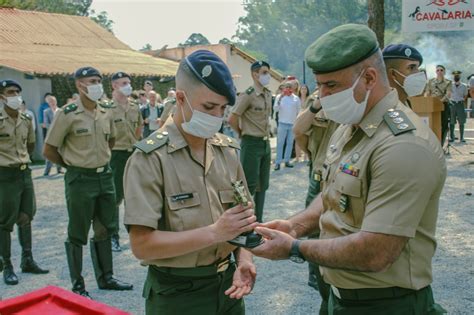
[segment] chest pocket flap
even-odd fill
[[[346,195],[359,198],[361,195],[362,184],[361,181],[362,180],[357,177],[353,176],[343,173],[339,173],[336,175],[335,184],[335,188],[343,194]]]
[[[220,202],[223,204],[235,203],[234,194],[233,190],[231,189],[227,189],[229,190],[223,190],[219,191],[219,194]]]
[[[180,209],[194,207],[200,205],[200,201],[199,194],[196,192],[192,193],[181,193],[168,196],[167,195],[167,199],[169,206],[170,210],[178,210]]]
[[[91,129],[90,129],[86,127],[79,127],[74,130],[74,135],[77,136],[84,136],[91,135]]]

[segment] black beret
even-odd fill
[[[19,83],[14,80],[9,79],[5,79],[7,80],[0,81],[0,87],[3,91],[3,89],[8,87],[15,86],[20,90],[21,93],[22,89]]]
[[[259,69],[264,66],[268,67],[268,69],[270,69],[270,65],[267,62],[263,61],[255,61],[251,66],[251,71],[254,71]]]
[[[459,70],[456,70],[451,73],[454,75],[459,75],[463,73]]]
[[[211,90],[220,95],[224,96],[228,99],[229,105],[233,105],[235,103],[236,91],[230,71],[225,63],[213,52],[205,50],[197,50],[185,58],[185,61],[188,66],[197,79],[205,85]]]
[[[102,80],[102,76],[98,70],[92,67],[86,66],[87,67],[82,67],[76,70],[75,75],[74,73],[74,78],[77,79],[89,77],[96,76],[100,77]]]
[[[368,58],[380,49],[375,33],[365,25],[355,24],[346,24],[334,28],[320,37],[308,47],[305,53],[305,59],[308,65],[315,74],[320,74],[329,73],[344,69],[356,64]]]
[[[419,61],[420,65],[422,64],[423,58],[419,51],[413,47],[405,44],[390,44],[383,49],[382,53],[384,59],[405,59]]]
[[[131,81],[131,79],[130,75],[124,72],[120,71],[115,73],[111,76],[111,81],[112,81],[126,77],[130,79]]]

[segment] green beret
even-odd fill
[[[349,67],[366,59],[375,53],[379,48],[378,42],[375,34],[371,29],[364,25],[354,24],[346,24],[337,27],[324,34],[308,47],[305,53],[305,59],[308,65],[315,74],[321,74],[333,72]]]

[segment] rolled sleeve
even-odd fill
[[[249,100],[250,98],[248,94],[244,93],[242,93],[238,98],[237,102],[235,106],[233,106],[231,113],[240,116],[246,111],[250,103]]]
[[[432,152],[420,144],[399,142],[385,145],[381,148],[375,151],[370,167],[371,177],[366,208],[361,230],[371,232],[410,237],[414,237],[418,226],[430,200],[439,186],[442,175],[442,167]]]
[[[126,165],[124,173],[124,187],[125,209],[124,224],[128,226],[133,225],[137,225],[146,226],[154,229],[158,229],[158,223],[162,216],[162,212],[164,207],[164,200],[162,191],[163,187],[163,175],[161,169],[161,164],[157,155],[153,153],[147,155],[142,152],[138,151],[131,156]]]

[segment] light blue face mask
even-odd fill
[[[204,113],[200,111],[193,109],[190,104],[186,95],[184,94],[186,103],[189,107],[193,113],[190,121],[186,121],[183,110],[181,111],[183,120],[182,127],[185,132],[189,134],[197,137],[206,139],[211,138],[219,131],[222,126],[223,121],[223,117],[218,117]]]

